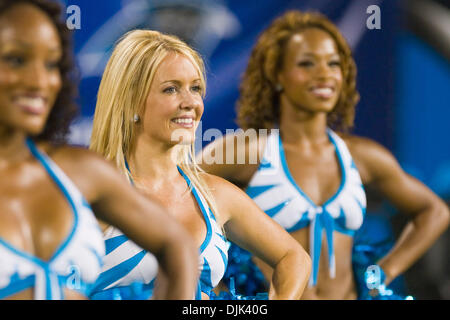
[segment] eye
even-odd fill
[[[162,91],[165,93],[172,94],[172,93],[176,93],[177,89],[175,86],[171,86],[166,88]]]
[[[299,61],[297,64],[297,66],[304,67],[310,67],[314,65],[314,63],[310,60],[301,60],[303,61]]]
[[[341,66],[341,62],[338,60],[333,60],[335,61],[330,61],[329,64],[330,66],[335,67],[339,67]]]
[[[202,86],[198,85],[194,86],[190,89],[193,90],[194,92],[201,93],[202,93],[203,89]]]
[[[59,69],[59,67],[60,61],[58,60],[53,60],[55,61],[50,61],[46,63],[46,67],[48,70],[52,70]]]
[[[25,58],[21,56],[17,55],[6,55],[2,57],[2,60],[8,64],[13,67],[18,67],[22,66],[25,62]]]

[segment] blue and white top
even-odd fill
[[[156,258],[150,253],[144,250],[130,240],[118,230],[110,226],[104,235],[106,247],[106,255],[104,259],[104,266],[101,274],[95,286],[95,290],[94,298],[105,299],[106,297],[110,298],[114,298],[114,294],[107,295],[107,291],[113,292],[115,289],[119,289],[123,292],[131,286],[137,283],[144,284],[144,289],[152,290],[154,281],[157,274],[158,266]],[[179,172],[183,176],[192,192],[202,212],[207,228],[207,233],[203,242],[200,247],[199,264],[200,274],[198,289],[195,295],[195,299],[201,299],[201,292],[205,293],[209,296],[212,289],[217,285],[224,275],[228,260],[227,255],[229,244],[225,237],[205,199],[192,183],[182,170],[178,168]],[[122,299],[119,295],[117,298]]]
[[[63,290],[65,288],[77,291],[87,297],[90,293],[91,286],[99,275],[102,265],[102,257],[105,251],[102,233],[89,205],[77,188],[58,166],[45,154],[39,151],[29,138],[27,144],[31,152],[43,166],[67,200],[73,212],[73,225],[69,234],[49,260],[45,261],[13,246],[4,240],[0,238],[0,299],[9,297],[26,289],[34,288],[34,300],[55,300],[64,299]]]
[[[281,139],[278,133],[271,133],[268,137],[261,164],[249,183],[246,193],[254,200],[259,207],[289,232],[293,232],[310,225],[310,253],[313,263],[309,286],[317,285],[317,280],[322,243],[322,235],[325,231],[328,247],[329,270],[331,278],[335,278],[335,262],[333,240],[333,232],[336,231],[352,236],[362,224],[366,208],[366,197],[360,176],[345,142],[335,133],[331,129],[327,129],[330,141],[334,144],[342,175],[341,183],[337,192],[321,206],[315,204],[301,189],[294,180],[288,169]]]

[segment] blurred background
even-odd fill
[[[362,97],[357,107],[354,134],[372,138],[392,151],[404,169],[426,184],[449,203],[450,199],[450,9],[448,1],[427,0],[246,0],[61,0],[66,6],[75,5],[80,8],[80,28],[74,31],[76,60],[81,72],[80,95],[81,114],[72,126],[70,142],[79,145],[88,145],[98,88],[103,71],[115,41],[127,31],[137,28],[148,28],[177,35],[198,50],[206,61],[208,83],[202,131],[215,127],[225,133],[225,129],[236,129],[235,110],[240,78],[245,69],[251,49],[260,34],[274,18],[291,9],[319,11],[329,17],[340,29],[352,48],[358,71],[357,87]],[[398,289],[419,299],[450,299],[450,235],[448,230],[424,257],[402,277],[397,280]],[[376,243],[385,253],[391,246],[407,220],[371,190],[367,190],[369,204],[367,218],[355,241]],[[373,11],[366,12],[371,4],[380,7],[380,28],[369,28],[366,23]]]

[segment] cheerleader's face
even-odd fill
[[[24,132],[28,135],[37,135],[43,130],[48,116],[60,90],[62,81],[58,64],[62,55],[62,49],[57,29],[48,16],[41,9],[29,4],[17,4],[0,14],[0,126],[9,130],[19,130]]]
[[[287,44],[283,59],[283,67],[278,75],[278,79],[283,88],[280,96],[282,102],[290,104],[298,110],[302,110],[310,113],[323,112],[327,113],[332,111],[337,103],[341,91],[343,79],[338,49],[334,40],[327,32],[316,28],[310,28],[297,34],[293,35]]]
[[[189,59],[181,54],[177,54],[171,53],[162,61],[155,74],[146,103],[143,119],[143,133],[147,136],[164,144],[175,145],[180,143],[185,144],[190,144],[194,142],[196,129],[203,113],[204,108],[202,95],[203,89],[201,83],[199,74],[197,70]]]

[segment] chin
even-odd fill
[[[27,128],[25,131],[28,136],[34,136],[32,137],[40,135],[44,130],[43,128]]]
[[[328,113],[332,112],[335,108],[336,104],[336,101],[331,101],[333,102],[325,102],[316,104],[315,109],[315,111]]]
[[[178,143],[176,144],[179,145],[190,145],[195,142],[194,138],[189,136],[190,137],[181,137]]]
[[[21,127],[23,127],[28,134],[32,135],[37,135],[43,132],[47,123],[48,115],[39,115],[41,116],[37,116],[23,117],[21,121],[20,122]]]
[[[175,144],[184,145],[188,145],[192,144],[195,140],[195,137],[194,132],[189,129],[178,129],[174,131],[173,131],[170,139],[171,143]]]
[[[39,135],[43,132],[45,127],[45,123],[20,123],[16,128],[24,132],[25,132],[26,135],[31,136],[35,136]]]

